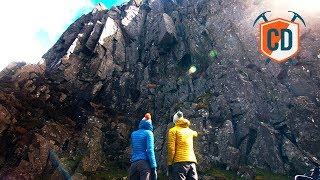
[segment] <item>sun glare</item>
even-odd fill
[[[283,12],[286,10],[295,11],[303,14],[309,16],[315,16],[319,17],[320,13],[320,0],[273,0],[273,8],[274,10],[280,12],[278,13]]]

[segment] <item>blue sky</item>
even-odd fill
[[[0,1],[0,20],[1,24],[0,33],[0,71],[11,61],[24,61],[30,63],[36,63],[40,61],[43,54],[47,52],[53,45],[70,24],[83,14],[89,13],[98,2],[102,2],[108,9],[114,5],[119,5],[130,0],[70,0],[22,0],[6,1]],[[303,12],[303,16],[305,17],[317,14],[320,20],[320,0],[259,0],[269,4],[273,12],[276,11],[287,13],[288,8],[298,10],[295,12]]]
[[[107,8],[111,8],[114,5],[119,5],[130,0],[66,0],[68,1],[62,0],[17,0],[13,1],[0,1],[0,19],[2,26],[0,29],[0,71],[12,61],[24,61],[30,63],[36,63],[40,61],[42,56],[47,50],[53,46],[53,45],[69,25],[82,15],[90,12],[98,2],[102,2]]]

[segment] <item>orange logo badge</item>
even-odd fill
[[[267,57],[266,64],[270,63],[271,60],[277,63],[282,63],[287,61],[292,62],[292,58],[298,54],[300,47],[300,29],[299,24],[294,21],[298,18],[303,22],[304,26],[305,24],[303,18],[298,14],[292,11],[288,11],[294,13],[293,17],[290,21],[280,18],[274,19],[269,21],[265,15],[267,13],[272,11],[266,11],[257,17],[254,23],[254,26],[261,17],[265,22],[260,24],[260,41],[259,45],[261,54]]]

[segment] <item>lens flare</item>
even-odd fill
[[[209,57],[214,58],[218,57],[217,56],[217,51],[215,50],[211,50],[209,53]]]
[[[197,70],[198,69],[194,66],[191,66],[189,70],[188,71],[189,74],[192,74],[196,72]]]

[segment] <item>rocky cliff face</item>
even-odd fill
[[[166,169],[166,133],[172,125],[172,115],[180,109],[192,123],[191,127],[199,132],[200,136],[195,141],[196,154],[199,162],[199,172],[205,172],[215,166],[223,166],[242,173],[246,166],[253,166],[283,174],[301,173],[319,162],[320,154],[319,120],[320,93],[319,88],[320,72],[318,58],[319,44],[317,40],[320,36],[311,20],[306,29],[302,29],[302,49],[292,64],[286,63],[281,65],[273,63],[265,65],[262,57],[258,51],[258,30],[252,27],[254,18],[270,6],[257,1],[183,0],[172,1],[156,0],[131,0],[128,4],[106,10],[101,3],[90,13],[81,17],[68,28],[57,42],[43,57],[45,61],[45,65],[33,65],[15,64],[1,72],[0,119],[0,141],[5,145],[1,147],[0,167],[3,176],[18,176],[49,177],[54,178],[61,175],[48,159],[48,149],[52,150],[71,176],[84,178],[116,161],[117,167],[126,169],[130,156],[130,133],[135,129],[145,112],[152,112],[155,132],[157,159],[160,171]],[[197,70],[194,74],[188,71],[191,66],[195,66]]]

